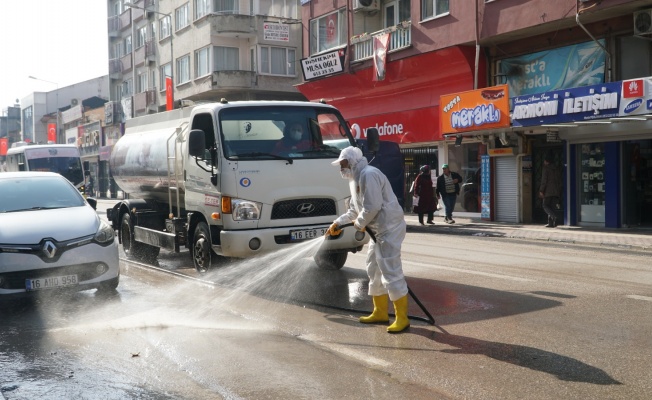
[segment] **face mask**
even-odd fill
[[[292,130],[290,133],[291,140],[298,141],[302,138],[302,132],[299,130]]]
[[[351,169],[349,168],[344,168],[340,170],[341,177],[344,179],[353,179],[353,174]]]

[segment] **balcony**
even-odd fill
[[[136,22],[142,19],[146,11],[141,8],[137,8],[133,7],[135,8],[131,8],[132,12],[132,21]],[[137,4],[140,2],[134,1],[135,4],[136,2],[136,6],[140,7],[144,6],[141,4]]]
[[[146,110],[149,106],[155,106],[157,98],[156,95],[156,90],[155,88],[149,89],[143,92],[135,94],[133,97],[133,103],[134,111],[137,112]]]
[[[120,58],[121,67],[123,73],[128,71],[132,69],[133,65],[132,64],[132,54],[130,53]]]
[[[250,35],[255,37],[259,29],[257,25],[262,24],[262,18],[259,16],[254,16],[238,14],[223,14],[213,13],[209,15],[211,35],[224,34],[229,34]]]
[[[245,88],[245,89],[252,88],[256,82],[256,75],[254,71],[236,70],[225,70],[223,71],[214,71],[212,74],[212,84],[214,88],[226,89]]]
[[[134,64],[137,68],[138,67],[144,64],[145,60],[146,48],[144,45],[134,50]]]
[[[157,47],[155,39],[149,39],[145,44],[145,58],[146,62],[153,63],[157,62],[156,61],[156,51]]]
[[[353,62],[360,61],[372,58],[373,54],[373,37],[379,35],[390,32],[390,43],[388,53],[400,50],[411,46],[411,21],[406,21],[398,25],[375,32],[371,34],[364,34],[352,37],[351,40],[351,45],[353,45]]]
[[[124,30],[131,27],[131,8],[127,8],[119,17],[120,21],[120,30]]]
[[[111,79],[117,79],[121,78],[122,72],[122,63],[120,59],[112,59],[110,60],[109,61],[109,74]]]
[[[107,28],[109,37],[119,37],[121,28],[120,23],[121,23],[120,16],[111,16],[113,17],[109,17],[107,23],[108,27]]]

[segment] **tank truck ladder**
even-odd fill
[[[172,191],[176,192],[176,217],[180,217],[181,215],[180,195],[179,184],[179,176],[180,172],[178,163],[176,161],[180,150],[177,144],[181,142],[181,134],[187,126],[188,122],[184,120],[167,139],[167,163],[168,191],[169,217],[170,219],[174,218],[172,200]],[[173,149],[174,154],[170,156],[170,141],[174,138]]]

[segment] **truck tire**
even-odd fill
[[[193,239],[192,254],[194,267],[198,273],[206,273],[212,268],[214,260],[217,256],[212,249],[210,233],[208,226],[205,222],[199,222],[196,227],[194,232]]]
[[[125,213],[122,218],[120,232],[120,237],[123,247],[123,249],[127,258],[150,262],[155,261],[160,251],[158,247],[135,241],[131,219],[129,214]]]
[[[329,270],[337,270],[341,269],[344,265],[347,259],[348,253],[346,252],[318,252],[314,257],[314,261],[320,269]]]

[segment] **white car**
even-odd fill
[[[0,298],[25,297],[35,293],[69,290],[77,291],[95,289],[111,292],[117,288],[120,276],[118,252],[114,231],[110,225],[99,218],[95,210],[96,202],[93,198],[86,200],[68,180],[59,174],[48,172],[0,172]]]

